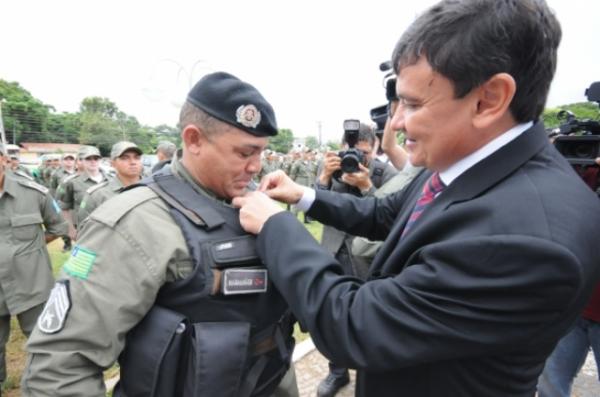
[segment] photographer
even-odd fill
[[[377,189],[396,174],[396,170],[390,165],[373,158],[373,148],[375,140],[375,134],[371,127],[361,122],[358,129],[353,131],[345,131],[343,141],[345,151],[341,153],[327,152],[319,169],[316,187],[321,190],[328,190],[362,196],[372,195]],[[367,269],[358,268],[354,262],[351,253],[352,236],[331,226],[324,225],[321,244],[339,260],[345,274],[352,275],[365,278]],[[340,388],[349,383],[349,374],[347,368],[338,366],[330,361],[329,366],[330,371],[328,375],[319,385],[317,392],[318,397],[334,396]],[[353,149],[361,153],[363,161],[358,164],[359,169],[357,172],[349,173],[342,172],[342,164],[343,154],[353,155],[348,149]]]

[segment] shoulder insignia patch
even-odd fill
[[[37,183],[32,180],[26,179],[18,179],[18,183],[22,185],[39,191],[44,194],[47,194],[49,191],[49,189]]]
[[[86,190],[86,193],[91,194],[99,189],[108,185],[109,181],[107,180],[104,181],[98,184],[94,185],[90,187]]]
[[[68,280],[58,280],[51,292],[48,300],[43,310],[38,319],[38,327],[43,333],[52,334],[58,332],[63,328],[69,311],[71,307],[71,301]]]
[[[82,247],[77,244],[73,249],[70,256],[63,266],[63,270],[70,275],[85,280],[87,280],[90,271],[95,261],[96,256],[95,252]]]

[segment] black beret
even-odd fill
[[[277,135],[277,127],[275,115],[272,107],[256,88],[232,75],[224,72],[217,72],[205,76],[192,88],[187,97],[187,101],[214,117],[235,127],[259,137]]]

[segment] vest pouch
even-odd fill
[[[209,251],[212,261],[212,266],[218,269],[222,269],[230,267],[237,267],[252,264],[256,265],[261,263],[255,246],[255,236],[251,235],[244,235],[213,241],[210,244]]]
[[[186,342],[190,333],[190,326],[185,316],[159,306],[153,306],[141,322],[127,334],[125,349],[119,357],[120,370],[121,374],[119,383],[115,389],[115,396],[132,397],[171,397],[180,395],[181,384],[178,384],[178,375],[182,356],[185,352]]]
[[[250,323],[244,322],[202,322],[193,324],[193,337],[191,343],[183,396],[188,397],[238,397],[241,381],[247,361],[250,336]]]

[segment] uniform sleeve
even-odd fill
[[[68,283],[68,294],[70,298],[70,309],[65,312],[63,326],[53,333],[43,332],[41,328],[56,321],[53,317],[57,312],[46,311],[54,300],[50,298],[27,344],[29,355],[28,366],[24,372],[22,382],[23,396],[104,396],[103,371],[113,365],[124,346],[125,334],[140,321],[154,302],[157,292],[164,281],[166,262],[161,266],[137,243],[133,235],[123,228],[113,228],[89,218],[83,227],[79,241],[57,279],[61,283]]]
[[[46,193],[42,202],[42,215],[44,222],[45,230],[47,234],[56,235],[58,236],[67,235],[68,231],[68,224],[62,215],[62,211],[59,205],[53,197],[48,193]]]
[[[79,208],[77,208],[77,219],[81,224],[89,215],[97,205],[94,198],[90,193],[86,193],[83,198],[80,204]]]
[[[66,180],[61,183],[58,188],[56,194],[56,198],[60,205],[63,210],[68,210],[73,209],[74,202],[73,191],[73,186],[71,180]]]

